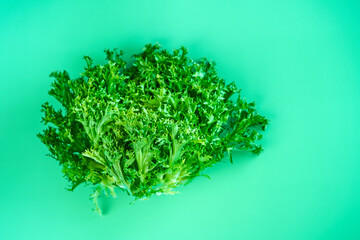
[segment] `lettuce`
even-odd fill
[[[262,138],[261,131],[265,130],[268,120],[257,113],[254,102],[249,103],[240,96],[240,91],[234,83],[226,84],[224,80],[217,75],[214,62],[205,58],[195,61],[187,56],[187,49],[182,47],[171,52],[161,48],[159,44],[147,44],[141,53],[133,55],[132,64],[124,61],[123,52],[116,49],[106,51],[106,65],[94,65],[91,57],[85,55],[86,67],[78,79],[71,79],[67,71],[54,72],[49,75],[55,78],[49,94],[62,104],[62,108],[57,110],[47,102],[42,105],[42,122],[47,126],[38,136],[50,151],[49,155],[60,163],[64,176],[72,184],[69,190],[73,190],[82,183],[93,186],[92,198],[97,212],[101,214],[97,201],[101,192],[109,193],[115,196],[115,189],[119,188],[136,199],[147,199],[155,194],[173,194],[178,186],[188,183],[205,169],[224,159],[224,153],[228,153],[232,163],[231,152],[235,150],[244,150],[259,154],[263,148],[256,142]]]

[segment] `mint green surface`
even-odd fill
[[[360,2],[343,0],[273,1],[250,0],[242,1],[198,1],[194,0],[172,1],[119,1],[36,0],[32,1],[0,1],[0,240],[121,239],[125,240],[140,239],[188,239],[303,240],[360,239],[360,43]],[[255,100],[259,111],[271,120],[262,142],[265,150],[259,157],[246,153],[235,153],[233,166],[227,159],[205,172],[213,179],[199,178],[178,190],[182,193],[172,196],[160,196],[130,205],[131,198],[120,192],[118,198],[100,198],[105,215],[100,217],[90,210],[89,188],[81,187],[72,193],[65,190],[67,184],[56,161],[44,155],[49,152],[35,135],[42,129],[40,107],[43,102],[52,100],[47,94],[52,80],[47,76],[51,71],[67,69],[76,78],[84,66],[83,55],[95,56],[96,63],[102,63],[104,58],[103,49],[117,47],[125,50],[128,56],[137,52],[148,42],[158,42],[169,50],[185,45],[193,58],[207,57],[216,61],[219,74],[229,82],[235,81],[249,101]]]

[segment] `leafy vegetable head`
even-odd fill
[[[138,199],[145,199],[155,194],[172,194],[177,186],[187,183],[200,174],[202,170],[222,160],[226,151],[231,156],[231,150],[244,150],[259,154],[263,147],[255,142],[263,137],[260,133],[268,123],[267,119],[256,112],[254,103],[247,103],[240,95],[240,90],[232,83],[228,84],[216,74],[215,63],[203,58],[197,62],[188,57],[186,48],[182,47],[172,52],[163,49],[158,45],[147,44],[141,53],[133,55],[134,61],[131,65],[125,62],[122,50],[105,50],[107,63],[103,65],[94,65],[91,57],[85,56],[86,65],[85,70],[78,79],[71,79],[66,71],[50,73],[55,80],[49,93],[61,103],[64,108],[57,110],[48,103],[42,104],[44,115],[42,120],[48,127],[37,135],[50,151],[50,156],[59,161],[65,177],[71,182],[71,191],[83,182],[94,186],[93,199],[98,212],[97,198],[102,191],[109,192],[115,195],[114,189],[119,188]]]

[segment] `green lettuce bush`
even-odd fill
[[[182,47],[172,52],[163,49],[158,45],[147,44],[141,53],[133,55],[133,62],[128,64],[124,59],[122,50],[106,50],[106,65],[94,65],[91,57],[85,56],[86,68],[79,78],[71,79],[66,71],[50,73],[55,79],[49,92],[64,107],[57,110],[47,102],[41,107],[44,114],[42,120],[47,128],[37,135],[49,149],[50,155],[60,163],[64,175],[71,184],[71,191],[84,182],[95,187],[92,196],[97,211],[101,213],[97,203],[97,198],[102,191],[115,195],[115,189],[119,188],[136,199],[146,199],[155,194],[172,194],[177,186],[188,183],[205,169],[224,159],[224,153],[228,153],[231,161],[231,150],[244,150],[259,154],[263,147],[255,142],[262,138],[261,131],[265,130],[268,120],[256,112],[254,102],[248,103],[239,95],[240,91],[233,83],[227,84],[216,72],[215,63],[204,58],[196,62],[188,57],[186,48]]]

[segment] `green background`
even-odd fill
[[[360,239],[360,143],[359,139],[360,67],[360,1],[340,0],[273,0],[203,1],[191,0],[136,1],[35,0],[31,1],[0,1],[0,239],[183,239],[293,239]],[[47,94],[52,80],[48,76],[51,71],[67,69],[72,77],[78,77],[84,65],[83,55],[93,56],[98,64],[104,62],[103,49],[117,47],[126,51],[128,56],[140,51],[149,42],[158,42],[170,51],[183,45],[189,49],[191,57],[197,59],[204,56],[217,62],[218,73],[228,82],[235,81],[249,101],[255,100],[260,113],[272,120],[262,140],[265,150],[259,157],[246,153],[235,153],[233,166],[227,159],[205,172],[213,179],[199,178],[179,189],[181,193],[173,196],[160,196],[130,205],[132,198],[120,193],[118,198],[100,198],[105,215],[100,217],[91,211],[90,188],[80,187],[74,193],[64,190],[69,185],[62,177],[61,170],[56,161],[44,155],[49,152],[35,135],[42,129],[40,107],[43,102],[53,100]]]

